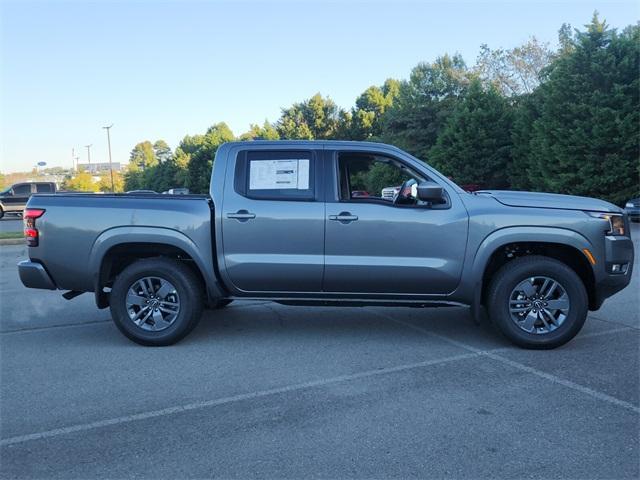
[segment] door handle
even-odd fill
[[[239,210],[238,212],[234,213],[227,213],[227,218],[232,219],[236,219],[240,221],[241,222],[245,222],[251,219],[254,219],[256,215],[247,211],[248,210]]]
[[[341,212],[340,214],[336,215],[331,215],[329,216],[329,220],[338,221],[342,223],[347,223],[358,220],[358,216],[354,215],[353,215],[349,212]]]

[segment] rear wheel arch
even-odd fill
[[[108,293],[104,292],[104,287],[109,287],[115,276],[134,261],[145,258],[156,257],[164,257],[177,259],[184,262],[190,267],[202,282],[209,300],[216,300],[225,296],[221,287],[216,278],[212,264],[215,260],[212,251],[210,259],[205,253],[204,259],[198,248],[189,237],[178,231],[170,229],[157,227],[120,227],[104,231],[95,241],[89,255],[89,271],[93,276],[94,290],[98,307],[105,309],[108,305]]]
[[[177,260],[187,265],[194,273],[205,289],[206,285],[205,278],[200,268],[189,254],[182,249],[173,245],[160,243],[129,242],[117,244],[108,249],[103,256],[99,267],[96,282],[96,299],[100,308],[106,308],[108,304],[108,294],[102,290],[106,287],[111,287],[116,277],[129,266],[139,260],[150,258],[168,258]]]

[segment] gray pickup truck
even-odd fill
[[[629,285],[634,254],[628,219],[621,208],[597,199],[553,194],[507,191],[466,192],[433,168],[395,147],[376,143],[324,141],[227,142],[216,151],[209,196],[125,195],[33,195],[24,216],[29,259],[19,264],[20,278],[26,287],[67,290],[66,299],[83,292],[94,292],[98,308],[110,307],[115,324],[129,338],[143,345],[169,345],[189,334],[199,320],[203,307],[219,308],[236,299],[265,299],[284,304],[359,306],[372,305],[427,307],[469,306],[475,319],[485,315],[515,344],[529,348],[552,348],[564,344],[580,331],[589,310],[597,310],[605,299]]]

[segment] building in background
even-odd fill
[[[109,172],[110,168],[113,168],[113,170],[118,172],[122,171],[123,167],[120,162],[114,162],[110,164],[109,162],[100,162],[96,163],[78,163],[77,167],[78,171],[84,171],[88,172],[92,174],[96,174],[105,172]]]

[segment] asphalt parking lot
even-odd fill
[[[18,232],[22,231],[23,227],[23,223],[21,218],[15,215],[6,214],[0,221],[0,233],[11,232]]]
[[[180,344],[164,348],[142,348],[125,339],[110,321],[108,310],[97,310],[89,294],[67,303],[58,292],[27,290],[18,281],[15,265],[26,253],[23,246],[0,246],[0,454],[2,478],[310,478],[444,478],[638,478],[640,474],[640,288],[638,259],[632,285],[591,314],[582,332],[570,344],[552,351],[524,351],[511,346],[487,324],[476,326],[465,309],[319,308],[288,307],[259,302],[236,302],[223,311],[207,312],[196,330]],[[633,236],[640,239],[640,227],[633,225]]]

